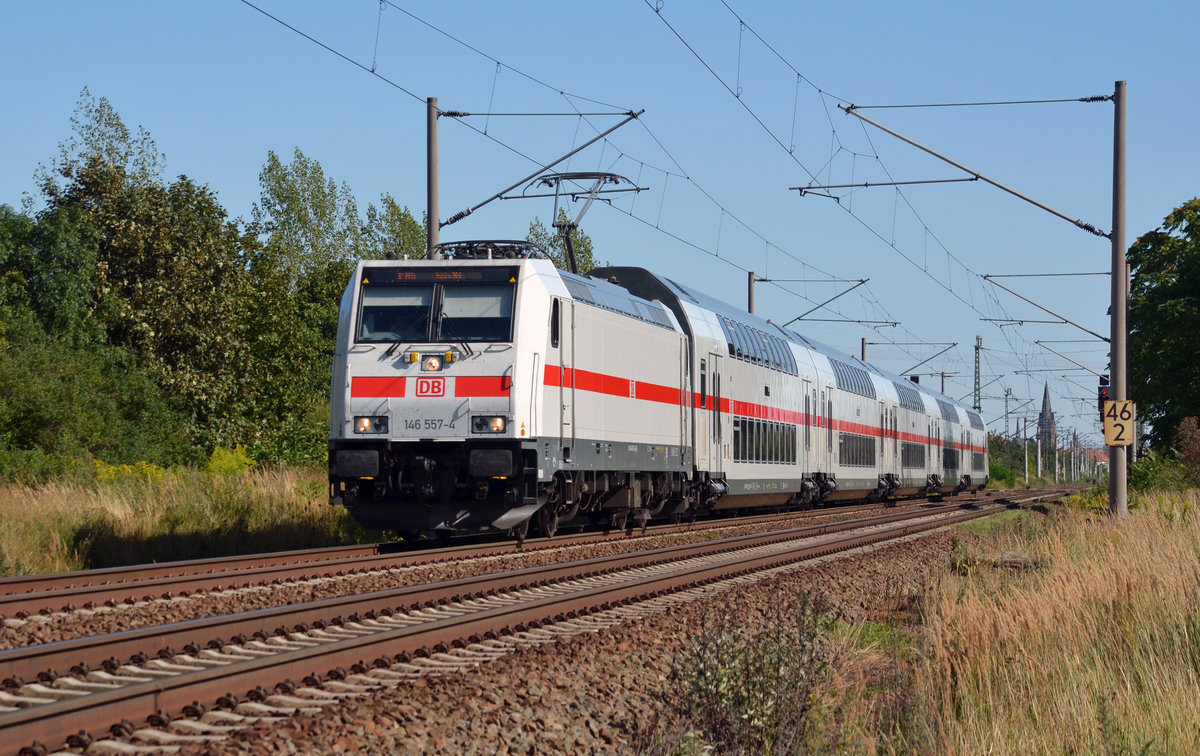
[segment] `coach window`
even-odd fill
[[[556,349],[559,345],[560,337],[560,300],[555,298],[552,303],[551,324],[551,347]]]
[[[767,360],[767,354],[765,344],[762,339],[762,335],[758,330],[751,329],[752,337],[755,344],[755,362],[760,365],[766,364]]]
[[[804,398],[804,443],[806,451],[811,448],[811,429],[813,420],[810,414],[810,397],[806,394]]]
[[[741,324],[735,321],[731,321],[732,326],[737,349],[737,359],[748,359],[748,353],[749,347],[745,332]]]
[[[707,408],[707,382],[706,361],[702,358],[700,361],[700,404],[701,408]]]
[[[729,321],[724,316],[718,316],[727,344],[729,356],[734,358],[735,354],[735,348],[734,341]]]

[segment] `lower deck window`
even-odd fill
[[[902,442],[902,467],[907,468],[925,468],[926,460],[925,446],[921,444],[910,442]]]
[[[733,420],[733,461],[744,462],[794,463],[797,459],[796,445],[797,439],[797,430],[795,425],[736,416]]]
[[[876,445],[871,437],[857,434],[842,432],[839,438],[839,464],[847,466],[874,466],[876,459]]]

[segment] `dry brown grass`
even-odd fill
[[[262,469],[231,475],[212,474],[194,470],[166,471],[131,468],[100,468],[96,475],[39,486],[11,485],[0,487],[0,574],[29,574],[125,564],[344,543],[370,537],[351,522],[342,509],[328,506],[321,471],[295,468]]]
[[[928,724],[937,735],[938,750],[948,753],[1200,753],[1200,507],[1195,492],[1144,497],[1126,520],[1118,522],[1066,511],[1029,544],[1018,534],[993,540],[990,548],[1019,548],[1045,561],[1041,570],[1019,572],[975,565],[963,576],[946,577],[927,610],[925,659],[917,669],[919,697],[929,702]]]

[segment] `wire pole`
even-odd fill
[[[438,169],[438,97],[429,97],[427,102],[427,259],[441,258],[436,246],[440,243],[439,202]]]
[[[1125,253],[1125,165],[1126,81],[1116,81],[1113,100],[1114,111],[1113,226],[1112,230],[1111,329],[1111,388],[1113,400],[1128,400],[1127,317],[1128,270]],[[1125,517],[1127,513],[1127,456],[1125,447],[1109,446],[1110,473],[1109,490],[1110,501],[1109,514],[1114,517]]]

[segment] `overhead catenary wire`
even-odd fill
[[[772,247],[777,252],[793,260],[802,266],[823,273],[820,268],[795,255],[785,248],[773,243],[739,217],[690,176],[680,165],[646,121],[639,119],[645,131],[659,146],[675,165],[680,173],[666,172],[670,175],[677,175],[698,191],[731,219],[748,232],[763,240],[768,256],[772,251]],[[400,11],[437,32],[446,36],[461,45],[511,70],[527,79],[556,92],[573,105],[572,99],[580,101],[595,102],[606,107],[613,107],[599,101],[553,87],[542,80],[513,68],[501,62],[472,46],[419,18],[389,0],[387,5]],[[620,211],[667,236],[680,242],[686,246],[718,259],[724,263],[739,270],[746,271],[747,266],[731,259],[729,255],[722,255],[719,250],[715,253],[711,249],[706,249],[705,245],[690,241],[662,226],[661,220],[656,224],[639,217],[632,212],[616,206]],[[840,99],[816,86],[809,80],[797,71],[797,87],[801,79],[815,90],[820,96],[821,103],[826,106],[826,116],[830,123],[831,146],[831,153],[855,154],[874,159],[878,158],[868,153],[857,153],[838,144],[838,135],[829,114],[828,99]],[[883,234],[875,230],[865,219],[850,213],[857,222],[894,250],[898,252],[917,268],[928,274],[927,268],[920,265],[919,261],[913,260],[901,250],[894,239],[890,240],[886,239]],[[279,20],[267,13],[262,13],[331,52],[365,70],[370,71],[367,67],[340,53],[310,36]],[[860,291],[860,299],[865,309],[881,309],[886,310],[871,290],[869,286]],[[530,157],[514,147],[467,124],[472,129],[513,153],[539,166],[540,162]],[[814,301],[804,294],[782,284],[789,282],[785,279],[777,279],[779,283],[772,280],[770,284],[790,295],[809,301]],[[943,283],[940,279],[930,276],[944,289],[957,299],[978,312],[980,312],[974,304],[963,297],[959,292]],[[409,90],[395,82],[372,72],[376,76],[390,85],[419,101],[424,102],[421,98],[417,97]],[[779,58],[783,59],[754,29],[747,24],[744,29],[758,39]],[[585,113],[579,108],[573,113],[563,113],[562,116],[597,117],[610,114],[589,112]],[[990,309],[994,307],[1003,311],[1003,305],[993,297],[989,296],[986,300]],[[968,273],[975,275],[962,261],[955,258],[954,263],[962,268]],[[937,244],[949,257],[953,257],[943,243],[933,237]],[[1012,350],[1011,354],[1018,357],[1021,353],[1010,340],[1009,345]],[[906,206],[916,215],[915,211],[907,197],[901,194]],[[771,133],[760,118],[755,118],[765,130]],[[927,239],[929,238],[929,230],[927,225],[919,220],[926,229]],[[787,149],[782,142],[776,139],[777,144],[782,148]],[[251,3],[245,3],[252,8],[262,11]],[[722,3],[729,9],[729,3]],[[974,298],[974,292],[967,292]],[[805,172],[813,173],[805,167]],[[867,322],[860,319],[854,322]],[[744,101],[742,107],[747,107]],[[644,160],[639,163],[645,165]],[[606,149],[609,144],[605,142]],[[1008,333],[1002,330],[1002,334]],[[511,115],[522,115],[515,113]],[[635,160],[632,156],[627,156]]]

